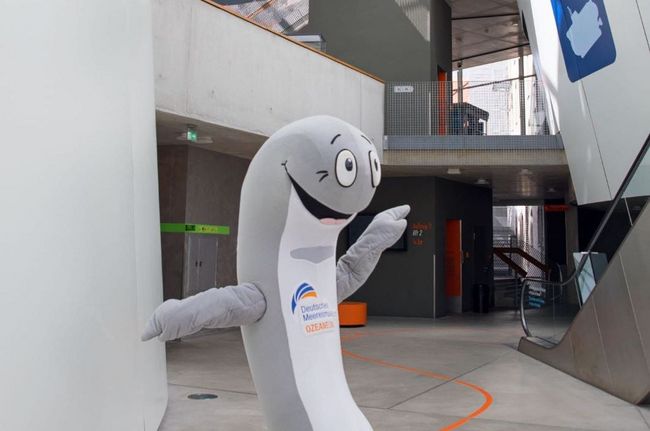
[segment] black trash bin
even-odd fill
[[[488,313],[489,309],[489,285],[481,283],[473,284],[474,292],[474,298],[473,311],[476,313]]]

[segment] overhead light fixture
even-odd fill
[[[489,183],[486,179],[482,178],[479,178],[476,182],[477,185],[488,185]]]
[[[461,174],[461,170],[458,168],[448,168],[447,173],[449,175],[459,175]]]
[[[197,144],[208,144],[213,143],[212,137],[208,136],[199,136],[196,126],[192,124],[188,124],[185,131],[175,138],[180,141],[189,142]]]
[[[550,187],[547,191],[550,193],[555,193],[556,191],[557,190],[553,187]]]
[[[531,170],[524,168],[525,169],[521,169],[520,174],[523,175],[531,175],[533,172]]]
[[[188,125],[186,133],[186,138],[187,140],[192,142],[196,142],[198,138],[198,134],[195,127],[190,125]]]

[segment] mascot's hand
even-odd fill
[[[161,341],[166,341],[180,337],[183,325],[183,322],[178,311],[180,307],[181,301],[176,299],[172,299],[166,301],[157,308],[147,323],[141,337],[142,341],[146,341],[158,336]]]
[[[227,286],[223,288],[212,288],[182,300],[173,299],[166,301],[157,308],[146,325],[141,338],[146,341],[157,336],[161,342],[175,339],[198,332],[204,328],[224,328],[252,324],[262,317],[266,308],[266,301],[260,290],[254,285],[250,283],[243,283],[235,286]]]
[[[392,246],[403,234],[407,226],[407,222],[405,218],[410,212],[410,205],[403,205],[388,209],[376,215],[361,237],[365,237],[369,240],[372,240],[372,247],[378,250],[384,250]]]
[[[368,278],[376,266],[383,251],[394,244],[403,234],[407,225],[405,218],[410,211],[410,206],[404,205],[383,211],[376,216],[358,239],[339,260],[337,264],[337,298],[340,303],[357,290]]]

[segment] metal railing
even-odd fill
[[[487,82],[434,81],[430,82],[386,82],[385,122],[385,136],[503,136],[548,135],[549,130],[545,107],[545,100],[542,86],[535,76]]]
[[[298,30],[307,23],[309,12],[309,0],[251,0],[247,1],[231,0],[214,0],[219,4],[228,8],[238,14],[276,32],[286,33],[290,33]]]
[[[523,279],[520,297],[520,317],[522,327],[527,337],[536,336],[554,344],[558,343],[564,335],[577,310],[573,313],[566,313],[566,304],[561,304],[565,310],[556,309],[555,298],[565,296],[575,288],[578,308],[588,299],[580,295],[579,283],[591,255],[606,249],[606,253],[611,259],[647,202],[650,192],[647,179],[650,174],[650,160],[646,160],[646,156],[650,147],[650,134],[607,210],[574,270],[563,282],[552,282],[540,277],[527,277]],[[534,308],[536,312],[542,312],[538,320],[541,324],[539,328],[552,326],[549,335],[533,334],[530,328],[527,313],[527,298],[530,293],[537,298],[541,298],[542,305],[546,299],[552,299],[550,313],[545,314],[542,306]],[[610,238],[604,238],[609,230],[616,230],[615,235]]]

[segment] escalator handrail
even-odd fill
[[[520,319],[522,327],[527,337],[533,336],[528,327],[525,315],[525,294],[527,286],[531,282],[535,282],[544,285],[552,285],[558,287],[565,287],[574,281],[582,271],[596,243],[600,237],[615,210],[622,198],[639,167],[642,163],[650,146],[650,133],[643,146],[639,152],[617,192],[605,215],[598,226],[578,264],[569,277],[564,281],[560,282],[556,282],[536,277],[527,277],[522,280],[520,296]]]

